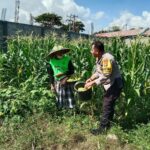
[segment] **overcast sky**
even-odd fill
[[[145,28],[150,27],[150,0],[20,0],[20,4],[19,21],[21,23],[25,23],[29,24],[29,17],[31,12],[33,16],[41,15],[40,14],[48,12],[51,13],[55,13],[63,17],[65,23],[65,21],[70,14],[74,14],[78,16],[78,19],[82,21],[85,25],[86,33],[90,33],[91,31],[91,23],[94,23],[94,30],[95,32],[104,29],[108,28],[112,26],[119,26],[122,28],[127,26],[127,28],[133,28],[143,27]],[[0,0],[0,11],[2,11],[2,8],[7,8],[6,19],[6,20],[10,21],[14,21],[15,11],[15,0]]]

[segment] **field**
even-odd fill
[[[89,133],[89,129],[98,125],[98,121],[101,114],[103,89],[100,87],[94,87],[92,100],[85,102],[76,99],[76,108],[72,110],[64,110],[58,111],[55,105],[55,96],[50,90],[50,89],[46,67],[49,60],[47,56],[54,45],[60,44],[72,50],[69,54],[75,67],[75,75],[84,81],[91,75],[95,60],[94,60],[90,54],[90,50],[92,39],[77,39],[70,41],[64,37],[60,38],[55,35],[51,35],[43,38],[30,36],[26,37],[18,36],[8,39],[8,53],[0,53],[0,149],[4,150],[19,149],[37,149],[41,150],[54,149],[87,149],[91,150],[98,149],[131,149],[150,150],[150,98],[150,49],[150,41],[143,43],[139,37],[135,39],[128,45],[124,40],[116,38],[117,39],[101,40],[104,42],[106,51],[110,51],[115,57],[122,72],[125,84],[121,95],[117,102],[115,115],[112,129],[108,133],[108,135],[93,136]],[[110,134],[115,134],[118,140],[112,142],[106,138]]]

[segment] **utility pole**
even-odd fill
[[[94,31],[94,23],[92,21],[91,26],[91,35],[93,35]]]
[[[20,4],[20,0],[16,0],[15,3],[15,18],[14,20],[17,24],[19,20],[19,14]]]
[[[75,33],[76,28],[75,21],[76,23],[76,19],[78,16],[70,14],[72,15],[66,17],[70,18],[66,20],[69,22],[69,31],[71,31],[71,28]]]
[[[33,22],[34,18],[31,12],[30,15],[30,25],[33,25]]]
[[[3,8],[1,14],[1,20],[5,21],[5,18],[7,9],[5,8]]]
[[[79,16],[73,15],[72,14],[73,22],[73,30],[75,33],[76,28],[75,27],[76,18]]]
[[[125,27],[126,25],[126,31],[128,26],[126,23]]]
[[[71,31],[71,26],[72,22],[71,15],[66,17],[70,18],[66,20],[68,23],[69,27],[69,31]]]

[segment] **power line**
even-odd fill
[[[76,28],[74,27],[76,27],[75,22],[76,24],[76,18],[78,18],[78,16],[74,14],[70,14],[72,15],[66,16],[70,19],[65,20],[69,22],[69,31],[71,31],[71,30],[75,32]]]

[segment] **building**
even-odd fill
[[[150,28],[146,28],[148,29],[139,29],[125,30],[113,32],[100,33],[96,34],[96,37],[103,38],[109,38],[118,37],[126,39],[131,39],[138,36],[139,35],[146,37],[150,37]]]

